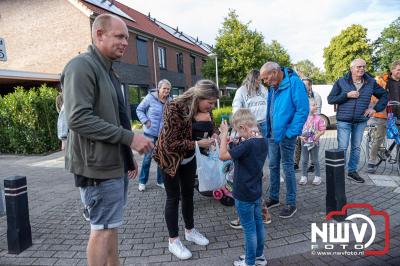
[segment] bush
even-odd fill
[[[225,107],[218,109],[214,109],[212,112],[215,123],[219,126],[221,123],[222,118],[226,119],[224,120],[229,120],[230,117],[232,113],[232,107],[230,106],[226,107]]]
[[[220,106],[223,107],[227,107],[232,106],[232,104],[233,98],[232,98],[229,96],[222,96],[219,101],[220,101]]]
[[[134,129],[138,130],[143,128],[143,124],[139,121],[138,120],[135,120],[131,121],[132,130],[133,129]]]
[[[6,95],[3,99],[0,95],[0,153],[35,154],[58,150],[59,148],[59,141],[57,137],[57,120],[58,116],[55,105],[55,99],[58,93],[56,89],[47,87],[44,83],[40,88],[33,88],[29,90],[24,90],[23,87],[17,87],[14,93]]]

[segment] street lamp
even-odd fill
[[[215,53],[211,53],[207,55],[209,56],[207,57],[214,58],[215,58],[215,62],[216,84],[219,91],[218,73],[218,61],[217,54]],[[220,107],[220,103],[218,98],[217,100],[217,106],[218,110]]]

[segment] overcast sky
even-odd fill
[[[227,16],[229,9],[235,9],[241,21],[245,23],[251,21],[250,27],[262,33],[267,43],[274,39],[281,43],[289,53],[293,62],[309,58],[318,67],[323,67],[323,48],[328,46],[332,37],[339,34],[345,28],[353,24],[360,24],[368,29],[368,38],[374,40],[380,35],[381,31],[400,15],[400,0],[280,0],[177,0],[117,0],[147,15],[150,11],[151,16],[173,27],[177,27],[184,32],[208,43],[214,45],[217,34],[222,25],[223,19]]]

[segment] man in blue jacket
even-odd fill
[[[296,141],[296,137],[301,134],[303,126],[307,119],[309,111],[309,103],[305,86],[294,70],[287,68],[281,68],[276,62],[267,62],[262,67],[260,71],[260,78],[269,86],[268,99],[267,115],[266,119],[267,123],[267,134],[269,149],[270,189],[270,193],[269,200],[266,201],[266,207],[270,208],[279,206],[280,174],[280,163],[282,162],[284,172],[286,179],[286,206],[281,211],[279,216],[282,218],[289,218],[293,216],[297,210],[296,205],[296,182],[294,168],[294,153]]]
[[[362,141],[363,133],[369,118],[376,112],[380,112],[386,107],[388,99],[386,91],[376,83],[375,79],[365,72],[366,64],[365,60],[361,59],[354,59],[350,65],[350,71],[340,79],[336,81],[328,97],[328,104],[337,104],[337,131],[338,149],[343,150],[345,155],[351,139],[350,157],[348,161],[348,178],[358,183],[364,183],[365,181],[357,172],[360,155],[360,146]],[[369,107],[372,94],[379,100],[373,108]]]

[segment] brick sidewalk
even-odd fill
[[[7,254],[6,228],[6,217],[0,218],[0,265],[86,265],[86,256],[85,252],[89,229],[89,225],[83,220],[78,190],[74,188],[72,176],[63,170],[63,161],[61,152],[45,156],[10,156],[0,155],[1,183],[5,177],[15,175],[26,175],[28,180],[28,193],[33,241],[33,246],[18,255]],[[206,248],[184,242],[193,253],[193,257],[190,261],[181,262],[169,253],[167,244],[168,236],[163,214],[164,210],[165,192],[154,184],[155,168],[153,163],[150,180],[145,193],[137,192],[137,180],[131,182],[129,193],[129,206],[125,213],[125,221],[119,232],[120,255],[123,265],[231,265],[234,259],[243,252],[243,235],[241,230],[235,230],[228,227],[228,222],[236,217],[232,207],[226,207],[214,200],[195,193],[195,226],[210,239],[210,243]],[[357,203],[370,203],[378,210],[386,210],[391,216],[391,248],[388,256],[378,257],[316,256],[312,256],[310,250],[311,222],[321,222],[325,214],[325,182],[320,186],[298,186],[298,211],[293,218],[284,220],[277,217],[279,209],[272,209],[272,223],[267,226],[266,247],[265,253],[269,260],[269,265],[285,265],[292,264],[309,265],[316,264],[320,265],[363,264],[397,264],[400,256],[400,194],[393,191],[398,191],[398,177],[384,169],[384,175],[376,175],[377,179],[382,178],[393,178],[392,183],[382,183],[378,186],[373,178],[367,178],[366,184],[357,184],[346,181],[346,190],[348,202]],[[332,148],[335,144],[334,139],[328,137],[323,142],[324,148]],[[282,183],[280,195],[285,196],[285,187]],[[184,231],[180,220],[180,233]],[[141,157],[136,154],[136,158],[140,161]],[[284,196],[280,199],[284,203]]]

